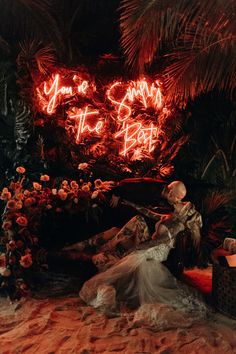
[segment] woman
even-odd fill
[[[82,299],[88,304],[106,311],[117,310],[120,303],[124,303],[129,307],[134,308],[145,304],[160,303],[170,305],[171,307],[189,312],[197,311],[199,313],[205,312],[205,306],[196,293],[191,289],[177,280],[162,263],[166,260],[170,251],[174,246],[176,237],[182,230],[189,229],[195,244],[198,248],[200,237],[201,217],[192,203],[182,201],[186,193],[186,189],[183,183],[179,181],[175,181],[170,184],[164,192],[165,196],[170,204],[174,206],[174,212],[169,215],[161,215],[153,213],[152,217],[157,221],[155,224],[155,231],[152,236],[152,241],[147,243],[142,243],[138,237],[139,233],[136,232],[134,243],[138,248],[126,256],[115,262],[107,269],[101,272],[90,279],[84,284],[79,294]],[[112,240],[113,245],[119,243],[119,232]],[[145,214],[145,209],[141,207],[136,207],[139,211]],[[145,228],[141,231],[148,231]]]

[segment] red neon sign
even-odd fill
[[[158,130],[156,126],[155,128],[152,122],[150,126],[146,127],[142,125],[143,124],[138,122],[136,123],[130,124],[126,124],[124,129],[120,130],[119,132],[115,134],[115,138],[116,138],[123,135],[124,139],[124,145],[123,149],[120,153],[125,156],[126,156],[129,151],[133,148],[138,145],[143,145],[150,154],[154,149]]]
[[[52,83],[49,88],[47,82],[44,82],[44,87],[43,91],[44,95],[48,96],[49,97],[48,102],[46,109],[47,113],[49,114],[53,114],[58,104],[58,101],[61,96],[72,96],[76,94],[76,93],[85,95],[89,86],[88,81],[82,81],[82,83],[75,88],[72,86],[60,86],[60,75],[56,74],[54,79]],[[73,80],[77,79],[74,75]]]
[[[149,154],[154,150],[158,137],[159,130],[156,124],[156,119],[154,114],[155,122],[148,123],[144,121],[144,117],[141,113],[136,117],[137,108],[140,104],[143,110],[151,106],[156,111],[161,111],[164,115],[168,114],[167,109],[163,105],[163,96],[161,90],[161,83],[157,80],[151,83],[144,79],[140,80],[127,82],[116,82],[111,84],[106,93],[108,99],[115,109],[117,124],[117,132],[112,136],[120,141],[121,145],[120,153],[124,156],[134,155],[136,150],[144,150]],[[42,88],[37,88],[37,92],[42,110],[51,115],[55,113],[58,105],[63,104],[72,105],[67,112],[67,118],[65,122],[66,129],[75,135],[75,141],[78,145],[88,135],[101,135],[105,128],[105,121],[99,117],[99,110],[95,110],[88,108],[88,103],[83,107],[76,107],[81,105],[81,100],[76,100],[77,95],[86,97],[86,100],[91,100],[91,92],[94,91],[94,84],[82,79],[78,74],[69,79],[67,74],[67,84],[64,84],[65,80],[57,72],[49,82],[44,82]],[[109,122],[106,124],[109,130]],[[134,111],[134,103],[136,103]]]
[[[85,110],[79,109],[75,109],[76,113],[74,114],[68,114],[68,119],[73,120],[75,120],[77,129],[76,130],[76,142],[77,144],[81,142],[82,136],[85,132],[90,133],[100,134],[104,124],[103,121],[99,120],[99,121],[95,123],[94,127],[90,126],[87,121],[89,117],[94,116],[99,114],[99,111],[92,111],[88,112],[88,108],[87,106],[83,109]]]
[[[124,84],[120,82],[116,82],[111,85],[107,92],[107,96],[110,101],[116,106],[117,112],[117,117],[118,121],[123,122],[130,118],[132,112],[131,103],[133,103],[135,99],[139,100],[143,105],[146,109],[150,105],[159,110],[163,106],[162,99],[162,94],[160,88],[160,84],[157,80],[150,86],[145,79],[136,82],[132,81],[129,85],[124,96],[119,99],[115,97],[120,95],[120,91],[124,85]]]

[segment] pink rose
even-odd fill
[[[24,167],[20,166],[16,168],[16,172],[18,172],[20,174],[24,174],[26,170],[25,169]]]
[[[28,225],[28,221],[26,217],[22,216],[20,216],[16,219],[16,223],[20,226],[24,227]]]
[[[36,182],[33,182],[33,186],[35,190],[40,191],[41,191],[42,187],[42,185]]]
[[[24,268],[29,268],[32,264],[33,263],[31,254],[29,253],[23,256],[21,256],[20,263],[20,265]]]
[[[45,182],[50,180],[50,177],[47,175],[42,175],[40,178],[40,180]]]

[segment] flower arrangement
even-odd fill
[[[37,255],[40,251],[40,225],[43,215],[49,211],[51,212],[60,213],[64,210],[74,213],[81,212],[85,215],[90,210],[101,212],[100,206],[106,198],[104,193],[110,190],[114,183],[113,181],[103,181],[99,179],[92,182],[81,179],[78,181],[63,180],[59,182],[51,181],[50,176],[45,174],[40,176],[40,181],[29,182],[26,177],[26,169],[21,166],[16,168],[17,176],[16,181],[11,181],[10,185],[2,189],[0,196],[4,209],[2,216],[2,235],[0,239],[0,246],[3,252],[0,256],[0,288],[8,288],[10,284],[13,289],[15,294],[25,295],[29,290],[30,286],[25,279],[29,271],[33,269],[36,270],[40,265],[37,259]],[[85,177],[89,166],[87,163],[81,163],[78,167]]]

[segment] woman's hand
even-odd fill
[[[85,247],[83,243],[79,242],[80,243],[73,244],[69,246],[64,247],[62,250],[65,251],[76,251],[81,252],[83,251]]]

